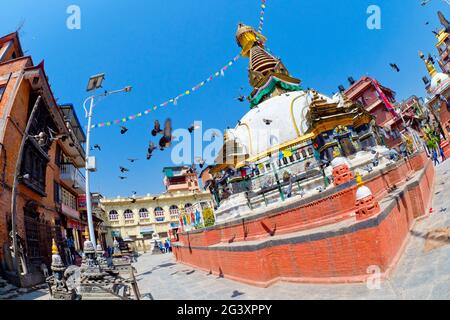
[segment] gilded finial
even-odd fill
[[[85,229],[85,234],[84,232],[85,236],[85,240],[89,240],[90,238],[89,230],[87,226]]]
[[[59,254],[58,248],[54,239],[52,239],[52,254],[55,255]]]
[[[358,186],[359,187],[365,186],[364,185],[364,183],[361,175],[358,171],[356,174],[356,182]]]
[[[433,64],[427,59],[426,59],[424,55],[420,50],[419,52],[419,56],[424,62],[426,66],[427,70],[429,74],[432,78],[437,74],[437,71]]]
[[[238,29],[236,35],[236,39],[237,43],[242,49],[241,55],[244,57],[249,57],[249,53],[251,48],[256,44],[254,43],[259,43],[263,45],[267,38],[264,37],[253,28],[242,23],[238,23]]]

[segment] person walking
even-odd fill
[[[168,244],[167,239],[164,244],[166,254],[167,253],[169,253],[169,242]]]
[[[443,148],[441,146],[439,147],[440,151],[441,160],[443,163],[446,159],[446,158]]]
[[[69,237],[67,240],[67,246],[69,249],[71,256],[71,260],[73,264],[75,262],[76,254],[75,249],[75,245],[74,241],[72,237]]]
[[[439,161],[438,159],[438,155],[436,149],[433,149],[432,154],[432,159],[435,166],[436,166],[441,163]]]
[[[167,239],[168,246],[169,252],[172,252],[172,247],[170,239]]]

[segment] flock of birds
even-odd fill
[[[146,160],[150,160],[152,157],[154,152],[159,148],[160,151],[164,151],[166,149],[170,147],[174,137],[172,135],[173,130],[172,126],[172,122],[169,117],[164,124],[164,128],[161,127],[159,120],[155,120],[153,128],[151,131],[151,135],[154,137],[161,135],[159,142],[157,147],[154,142],[150,140],[147,150]],[[128,177],[125,175],[131,170],[124,166],[119,166],[119,170],[121,174],[119,177],[120,180],[126,180]],[[188,129],[189,133],[193,133],[199,126],[193,123]],[[103,150],[99,144],[96,144],[89,149],[92,151],[96,150],[101,151]],[[202,169],[206,161],[200,158],[196,158],[196,161],[200,166]],[[129,130],[129,129],[121,125],[120,132],[121,135],[125,135]],[[127,158],[131,165],[140,160],[137,158]],[[132,197],[133,201],[135,201],[135,197]],[[133,191],[133,195],[137,194]]]
[[[150,134],[154,137],[162,135],[159,141],[159,150],[162,151],[170,147],[173,139],[172,132],[172,122],[170,118],[164,122],[164,128],[161,127],[159,120],[155,120],[153,129]],[[148,146],[146,159],[149,160],[152,158],[153,154],[158,148],[154,142],[150,141]],[[445,32],[450,33],[450,22],[446,20],[443,14],[439,10],[438,15],[441,24],[445,27]],[[124,180],[128,178],[125,174],[131,170],[121,165],[119,168],[121,175],[119,177],[120,180]],[[242,103],[249,99],[242,94],[243,87],[241,87],[236,100]],[[399,66],[395,63],[392,62],[388,64],[392,70],[396,72],[400,72]],[[199,157],[194,160],[202,169],[206,161]],[[187,129],[190,133],[199,128],[199,126],[193,124]],[[121,125],[120,133],[123,135],[127,133],[129,129]],[[90,149],[101,151],[101,145],[96,144]],[[433,64],[436,64],[434,59],[429,53],[427,60]],[[133,203],[136,202],[136,192],[133,191],[133,196],[129,198]],[[264,123],[269,126],[273,121],[268,119],[263,119]],[[421,7],[426,5],[432,0],[422,0]],[[140,159],[130,158],[127,160],[132,164]],[[436,35],[438,34],[435,30],[431,31]],[[428,20],[424,25],[429,25]]]
[[[445,17],[442,12],[438,11],[438,15],[441,25],[444,26],[445,32],[450,33],[450,23]],[[400,72],[400,69],[396,63],[389,63],[390,68],[396,72]],[[435,61],[433,57],[429,54],[427,59],[430,63],[435,64]],[[425,6],[432,0],[423,0],[421,4],[421,6]],[[437,36],[438,32],[432,29],[432,33]],[[426,24],[424,25],[429,25],[429,21],[428,21],[424,23]]]

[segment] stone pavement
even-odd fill
[[[136,264],[140,289],[142,294],[147,294],[154,299],[185,299],[190,300],[213,299],[246,299],[266,299],[270,300],[279,299],[450,299],[450,245],[443,246],[424,254],[425,234],[433,229],[445,227],[450,227],[450,182],[445,183],[450,177],[450,160],[437,167],[433,206],[434,212],[430,217],[418,221],[411,232],[410,238],[405,251],[389,280],[381,282],[380,289],[368,289],[366,284],[333,284],[327,285],[319,284],[302,284],[279,282],[267,288],[259,288],[215,276],[188,266],[176,264],[172,255],[142,255]]]
[[[140,256],[135,264],[140,291],[147,299],[164,300],[176,299],[185,300],[196,300],[211,299],[226,300],[230,299],[239,300],[259,299],[264,300],[289,299],[440,299],[450,299],[450,243],[425,253],[424,248],[425,241],[424,237],[428,232],[437,228],[450,227],[450,182],[445,183],[450,177],[450,160],[437,167],[433,206],[434,212],[431,216],[417,222],[413,229],[405,251],[389,280],[382,282],[379,289],[368,289],[366,284],[299,284],[283,282],[279,282],[268,288],[258,288],[206,273],[181,264],[176,264],[172,254],[158,255],[145,254]],[[43,290],[19,297],[21,299],[49,299]]]

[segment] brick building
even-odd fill
[[[402,143],[401,134],[404,128],[400,117],[396,117],[392,109],[396,103],[394,91],[386,87],[381,85],[375,80],[369,77],[365,76],[356,81],[349,77],[350,87],[345,90],[345,95],[352,101],[361,103],[367,111],[371,113],[375,118],[377,126],[383,128],[386,133],[385,138],[386,145],[391,148],[397,148]],[[380,93],[384,95],[386,99],[381,96]]]
[[[73,230],[73,225],[80,220],[76,202],[77,195],[84,192],[84,178],[78,169],[84,165],[84,134],[72,107],[58,106],[53,95],[43,63],[35,65],[31,57],[24,55],[17,32],[0,38],[0,246],[0,258],[2,271],[9,279],[22,286],[27,286],[43,281],[39,266],[43,263],[49,266],[51,261],[51,239],[55,238],[62,251],[69,230]],[[20,238],[19,245],[23,253],[24,263],[18,264],[22,276],[18,277],[12,262],[10,246],[12,188],[20,146],[31,112],[36,104],[37,110],[29,131],[30,136],[27,140],[22,154],[19,184],[17,191],[16,222],[17,233]]]
[[[436,35],[437,40],[436,47],[438,51],[439,55],[439,59],[438,63],[440,67],[444,73],[450,73],[450,34],[445,29],[441,29]],[[441,23],[444,25],[446,20],[443,14],[439,12]]]

